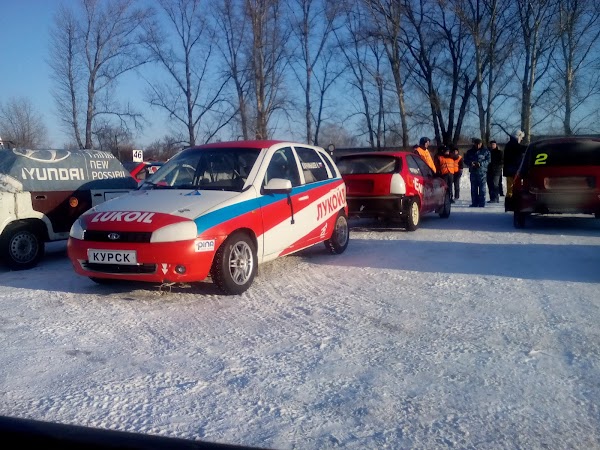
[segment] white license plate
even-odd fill
[[[130,250],[104,250],[88,249],[87,253],[88,255],[88,262],[98,264],[107,264],[130,265],[137,265],[137,260],[136,251]]]

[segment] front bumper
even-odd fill
[[[160,283],[169,282],[195,282],[208,278],[217,245],[215,244],[212,251],[196,251],[196,240],[159,243],[119,243],[84,241],[70,237],[68,241],[67,251],[75,272],[83,276],[107,279],[139,281]],[[121,251],[131,250],[136,252],[137,265],[130,265],[92,263],[88,261],[88,249]]]

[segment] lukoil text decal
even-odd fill
[[[152,218],[155,213],[147,212],[125,212],[112,211],[108,212],[95,213],[91,221],[92,223],[97,222],[127,222],[148,223],[152,223]]]
[[[335,212],[345,205],[345,188],[338,188],[329,195],[324,201],[320,202],[317,206],[317,221],[329,215],[333,212]]]

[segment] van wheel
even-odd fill
[[[349,230],[348,221],[346,215],[341,210],[336,220],[334,229],[330,238],[325,241],[325,245],[328,250],[333,254],[339,254],[343,253],[346,249],[348,245],[349,241]]]
[[[418,201],[414,199],[410,199],[408,203],[407,212],[407,217],[405,223],[405,227],[407,231],[414,231],[418,228],[420,221],[420,212],[419,205]]]
[[[44,242],[42,236],[35,228],[28,224],[24,223],[8,226],[4,232],[0,241],[0,252],[8,267],[14,270],[24,270],[32,268],[37,265],[44,255]]]
[[[224,293],[230,295],[237,295],[242,293],[248,289],[252,283],[256,275],[257,269],[257,261],[256,250],[253,242],[249,236],[244,232],[238,231],[229,236],[225,242],[220,246],[215,256],[211,272],[212,279],[220,290]]]

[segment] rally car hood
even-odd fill
[[[116,211],[121,212],[144,212],[175,216],[192,220],[215,208],[229,205],[253,195],[250,191],[243,193],[227,191],[193,190],[137,190],[101,204],[87,212],[85,216],[96,213]]]

